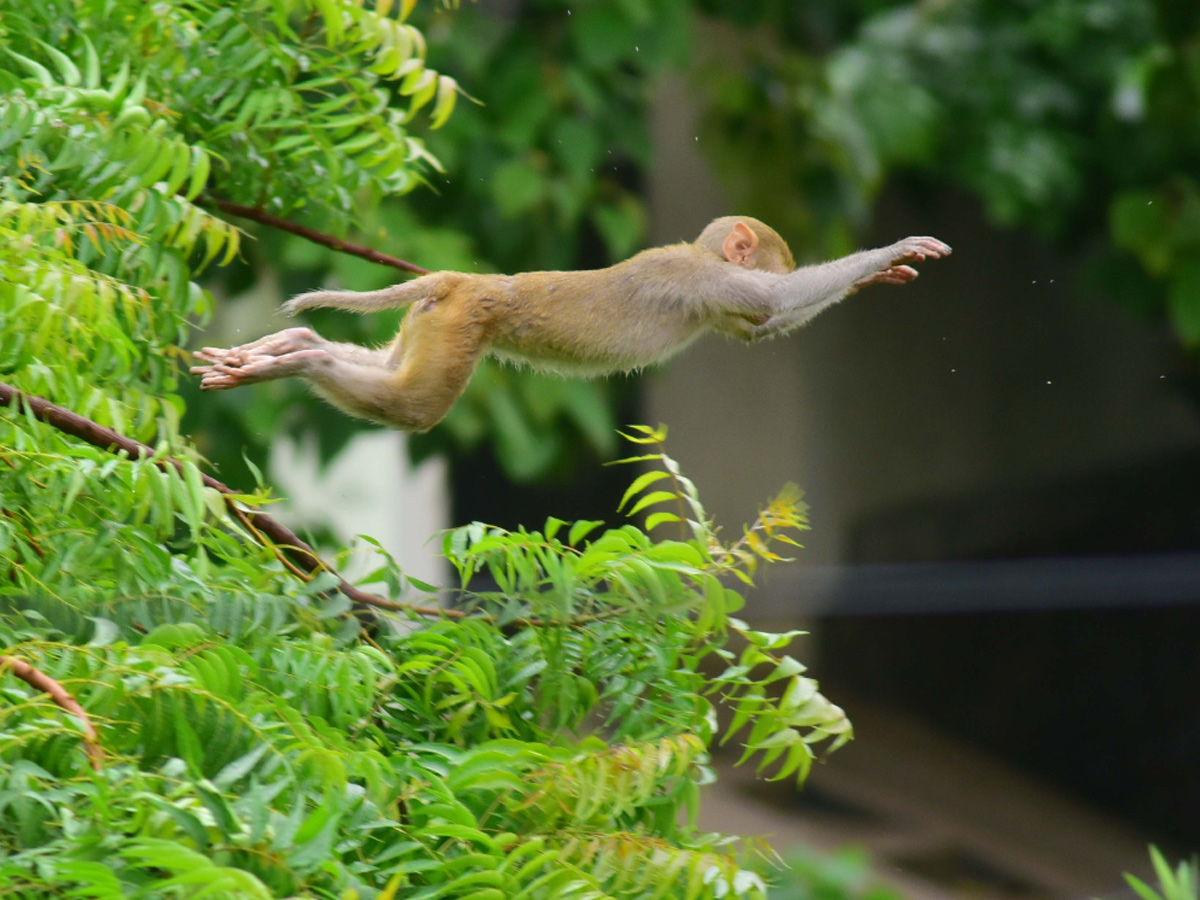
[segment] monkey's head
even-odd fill
[[[695,246],[705,251],[710,252],[736,265],[751,269],[761,269],[779,274],[787,273],[796,268],[793,256],[785,241],[772,228],[761,221],[747,216],[727,216],[716,219],[709,224],[695,241]]]

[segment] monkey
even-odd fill
[[[484,355],[570,376],[595,376],[640,369],[666,360],[709,331],[750,342],[792,332],[832,305],[870,284],[906,284],[919,274],[910,264],[950,255],[951,247],[932,237],[907,237],[887,247],[863,251],[823,264],[797,267],[788,245],[771,227],[749,216],[725,216],[710,222],[695,241],[646,250],[610,267],[596,270],[531,272],[513,275],[437,272],[373,292],[315,291],[296,296],[282,306],[289,316],[310,308],[329,307],[363,313],[404,306],[410,307],[392,344],[376,349],[328,341],[308,327],[293,327],[231,349],[204,347],[194,354],[202,364],[191,367],[203,390],[221,390],[285,377],[300,377],[320,396],[349,415],[407,431],[426,432],[445,417]]]

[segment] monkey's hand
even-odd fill
[[[943,242],[931,237],[908,237],[885,249],[890,257],[888,266],[856,282],[850,293],[870,285],[880,284],[903,285],[919,277],[918,271],[905,263],[918,263],[930,259],[939,259],[952,253],[951,248]]]
[[[875,273],[855,283],[850,293],[852,294],[864,287],[877,284],[886,284],[899,285],[907,283],[917,278],[919,274],[915,269],[906,265],[893,266]]]
[[[927,237],[907,237],[886,248],[890,256],[889,267],[896,267],[908,263],[918,263],[928,259],[938,259],[951,254],[952,250],[950,246],[935,238]]]
[[[207,364],[191,367],[191,373],[201,375],[201,390],[221,390],[264,381],[304,374],[331,357],[322,346],[324,340],[309,328],[299,327],[269,335],[247,344],[228,349],[205,347],[195,353],[196,358]]]

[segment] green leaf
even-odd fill
[[[553,540],[555,536],[564,524],[566,524],[563,520],[553,517],[549,517],[546,521],[544,528],[544,534],[547,541]]]
[[[4,48],[6,52],[25,68],[43,87],[51,88],[57,84],[47,68],[40,64],[7,48]]]
[[[632,517],[648,506],[664,502],[674,502],[679,500],[678,495],[671,491],[653,491],[642,496],[625,515]]]
[[[188,460],[182,462],[182,471],[192,509],[192,513],[197,522],[202,518],[206,509],[204,486],[201,474],[195,464]]]
[[[636,41],[632,24],[622,13],[616,4],[593,4],[576,11],[570,20],[571,34],[576,52],[584,62],[595,69],[606,70],[616,65],[623,57],[633,54]]]
[[[629,500],[634,496],[640,493],[649,485],[665,478],[671,478],[670,473],[656,468],[637,477],[624,494],[617,506],[617,511],[621,511]]]
[[[440,74],[437,81],[437,92],[430,127],[435,130],[442,127],[449,118],[455,106],[458,93],[458,85],[454,78]]]
[[[212,816],[216,826],[227,840],[239,833],[241,827],[236,815],[227,800],[214,785],[204,782],[196,786],[196,792],[204,806]]]
[[[245,778],[260,762],[263,758],[272,748],[269,743],[264,742],[255,747],[245,754],[222,768],[212,779],[213,783],[219,788],[224,789],[228,788]]]
[[[1144,190],[1128,190],[1117,195],[1111,204],[1109,213],[1110,227],[1114,243],[1137,254],[1140,261],[1153,273],[1160,274],[1169,267],[1171,256],[1171,225],[1167,202],[1156,192]]]
[[[572,546],[576,546],[590,533],[595,529],[604,525],[603,520],[578,520],[572,524],[568,538],[568,544]]]
[[[79,70],[68,56],[52,46],[42,41],[37,41],[43,50],[51,57],[59,71],[63,83],[69,86],[76,86],[81,83],[82,77]]]
[[[1177,266],[1170,282],[1168,304],[1175,332],[1184,343],[1191,347],[1200,346],[1200,259],[1191,259]]]
[[[185,196],[190,200],[195,198],[205,189],[210,173],[210,163],[208,154],[200,147],[194,146],[189,149],[192,158],[190,178],[187,191]]]
[[[641,205],[631,196],[623,195],[617,202],[598,206],[592,211],[591,218],[604,241],[611,256],[615,259],[622,259],[630,255],[642,242],[646,227],[645,214]]]
[[[646,532],[651,532],[661,524],[682,522],[684,520],[674,513],[668,512],[655,512],[648,516],[645,523]]]
[[[561,166],[576,179],[581,182],[589,182],[596,166],[600,164],[602,151],[601,144],[594,125],[589,124],[580,118],[562,119],[556,126],[552,134],[553,143],[552,147]]]
[[[93,44],[86,34],[80,35],[85,45],[86,75],[84,81],[85,86],[89,89],[97,89],[100,85],[100,72],[99,59]]]

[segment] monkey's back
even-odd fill
[[[633,370],[665,360],[690,343],[708,324],[702,315],[688,313],[688,282],[695,277],[695,256],[687,244],[645,251],[626,261],[605,269],[573,272],[533,272],[497,278],[506,284],[493,301],[496,309],[488,330],[492,353],[502,359],[526,363],[540,369],[575,375],[594,375]]]

